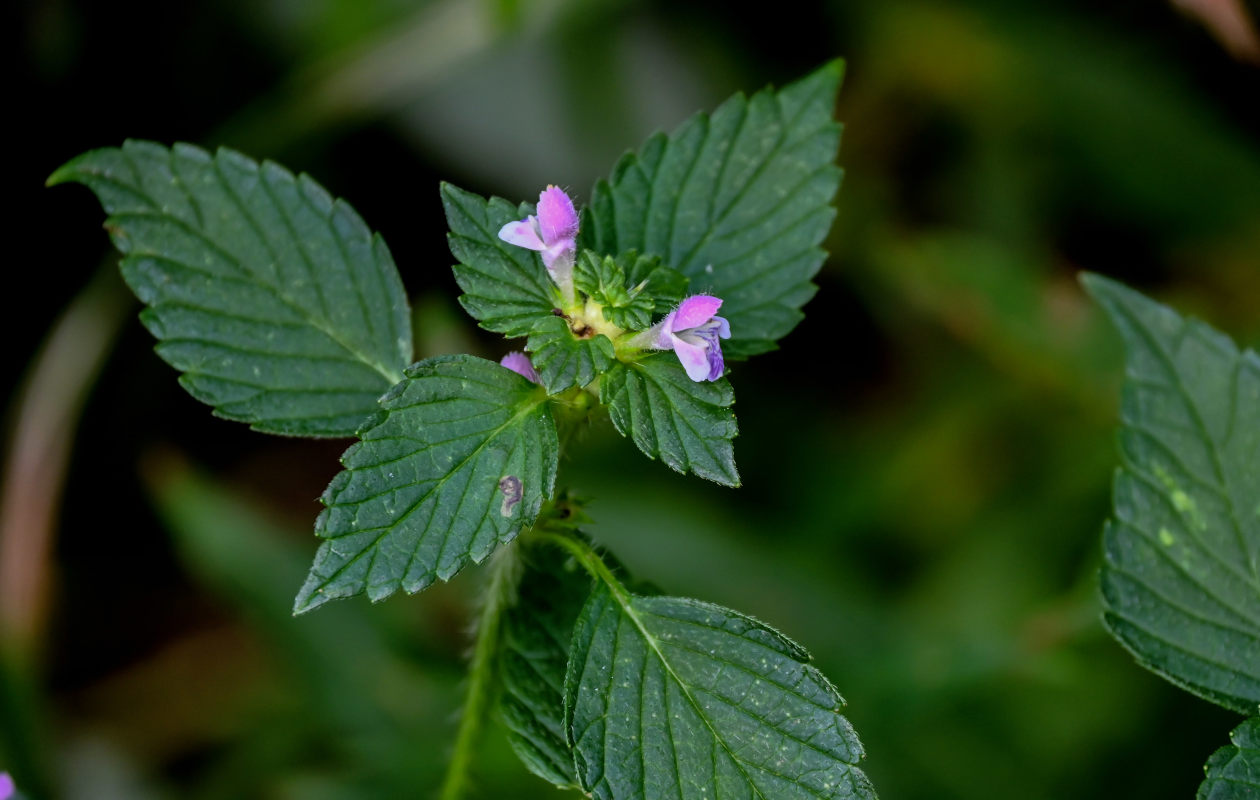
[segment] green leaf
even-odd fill
[[[677,304],[684,296],[689,280],[679,272],[661,265],[659,257],[643,255],[631,250],[616,257],[602,256],[584,250],[575,263],[574,276],[575,286],[602,307],[602,314],[609,322],[625,330],[643,330],[650,326],[654,310],[663,314],[667,308]]]
[[[686,295],[690,280],[683,274],[667,266],[662,265],[659,256],[643,255],[631,250],[618,256],[617,261],[625,271],[628,284],[633,292],[637,287],[642,286],[641,292],[652,299],[656,312],[661,315],[680,302]]]
[[[750,97],[735,95],[710,115],[699,113],[667,136],[658,133],[637,153],[623,157],[608,180],[597,183],[583,221],[583,245],[600,253],[618,254],[631,249],[663,258],[664,263],[690,278],[692,292],[713,294],[724,299],[722,315],[730,321],[733,338],[722,346],[729,359],[768,351],[803,318],[799,309],[817,290],[811,282],[827,255],[820,247],[835,214],[831,204],[843,173],[834,163],[842,129],[833,119],[834,101],[843,75],[843,62],[835,61],[780,91],[765,90]]]
[[[1260,796],[1260,717],[1254,717],[1244,722],[1231,733],[1232,745],[1221,748],[1210,757],[1205,766],[1206,776],[1197,793],[1197,800],[1253,800]]]
[[[527,341],[526,350],[532,353],[531,360],[543,385],[551,395],[574,386],[582,387],[590,383],[597,375],[610,367],[615,359],[615,352],[612,342],[605,336],[601,334],[585,339],[577,338],[571,330],[568,322],[563,318],[552,316],[539,323]]]
[[[561,787],[577,787],[572,752],[565,737],[563,716],[564,702],[563,687],[573,627],[590,593],[591,579],[566,551],[547,543],[532,544],[519,553],[524,570],[517,586],[516,601],[503,617],[499,672],[502,691],[498,705],[513,748],[531,772]]]
[[[1106,625],[1142,664],[1194,693],[1245,714],[1255,712],[1260,700],[1260,359],[1251,351],[1241,352],[1228,337],[1103,277],[1086,275],[1084,285],[1110,316],[1126,342],[1127,368],[1122,402],[1121,463],[1114,484],[1114,516],[1104,531],[1105,562],[1102,578]]]
[[[734,394],[728,380],[696,382],[690,380],[673,352],[662,352],[630,364],[617,363],[603,376],[600,386],[600,401],[607,406],[616,429],[633,440],[640,450],[651,458],[659,458],[673,470],[692,473],[727,486],[739,486],[739,477],[734,461],[732,440],[738,432],[733,410]]]
[[[582,251],[575,262],[573,276],[576,288],[601,305],[622,305],[630,302],[631,298],[627,289],[625,271],[612,256],[601,256],[590,251]]]
[[[334,730],[339,736],[338,745],[350,750],[354,742],[392,724],[386,709],[361,700],[378,685],[379,675],[392,661],[388,638],[374,623],[382,621],[380,615],[367,616],[354,607],[334,608],[303,624],[294,624],[291,614],[291,583],[301,579],[309,560],[309,552],[289,527],[275,524],[266,511],[182,462],[164,459],[147,462],[145,473],[156,510],[160,513],[187,573],[195,577],[227,607],[235,610],[267,649],[267,658],[282,680],[292,684],[291,693],[303,700],[302,723],[319,722],[309,734],[317,740]]]
[[[840,712],[845,702],[832,685],[810,664],[805,650],[760,622],[724,608],[684,598],[635,596],[601,584],[591,597],[576,624],[566,682],[566,723],[582,788],[600,800],[667,797],[688,800],[831,798],[875,798],[875,792],[857,765],[864,755],[856,734]]]
[[[450,230],[448,238],[450,250],[459,263],[454,267],[456,281],[465,294],[460,297],[461,304],[484,328],[512,337],[527,336],[541,318],[548,315],[559,305],[559,294],[536,252],[504,242],[498,238],[498,232],[504,224],[522,219],[534,213],[532,204],[515,206],[500,198],[486,199],[443,182],[441,194]]]
[[[583,251],[576,260],[574,271],[574,281],[576,288],[602,307],[603,316],[618,327],[641,329],[649,326],[653,303],[652,298],[639,292],[632,295],[626,283],[625,271],[612,256],[600,256],[590,251]],[[624,318],[643,321],[637,325],[624,325],[612,319],[614,313]]]
[[[375,602],[402,588],[412,594],[425,588],[437,578],[448,580],[470,561],[478,563],[533,522],[544,498],[553,491],[559,442],[545,393],[530,381],[497,364],[470,356],[442,356],[423,361],[407,369],[407,378],[381,399],[382,412],[359,433],[360,440],[341,457],[346,469],[334,478],[321,499],[327,507],[316,522],[316,534],[325,539],[294,605],[298,614],[331,600],[364,592]]]
[[[386,245],[343,200],[335,200],[308,175],[296,177],[273,162],[258,163],[225,148],[213,155],[183,143],[170,149],[150,142],[128,141],[121,147],[90,151],[55,171],[47,183],[79,182],[93,189],[109,216],[105,226],[122,255],[121,274],[147,307],[140,319],[159,340],[157,354],[182,372],[180,383],[196,398],[215,407],[216,415],[248,423],[257,431],[306,436],[350,436],[376,409],[377,398],[400,379],[412,355],[410,312],[399,276]]]

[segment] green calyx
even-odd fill
[[[557,395],[573,387],[588,387],[617,363],[632,363],[641,359],[649,349],[644,346],[643,332],[651,326],[653,318],[679,302],[686,291],[688,280],[672,269],[662,266],[658,258],[639,255],[633,250],[614,257],[583,250],[575,261],[571,285],[551,296],[555,304],[548,314],[536,316],[525,347],[548,394]]]

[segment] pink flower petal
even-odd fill
[[[725,318],[716,316],[712,319],[718,323],[718,336],[723,339],[729,339],[731,335],[729,323]]]
[[[499,238],[507,243],[537,251],[544,250],[546,246],[535,228],[535,217],[530,217],[525,220],[508,223],[501,228],[498,234]]]
[[[670,330],[679,331],[697,327],[711,319],[724,302],[719,298],[707,295],[694,295],[683,300],[674,313],[674,318]]]
[[[7,772],[0,772],[0,800],[7,800],[15,795],[16,789],[14,782],[11,777]]]
[[[530,360],[524,353],[514,351],[508,353],[501,359],[500,364],[505,367],[521,375],[534,383],[538,383],[539,379],[537,373]]]
[[[671,349],[673,345],[673,323],[678,309],[671,311],[656,325],[643,333],[651,337],[649,346],[659,349]]]
[[[673,341],[673,348],[690,379],[697,382],[709,379],[711,369],[706,347],[701,344],[693,344],[675,337]]]
[[[579,226],[579,218],[571,200],[564,191],[554,186],[549,186],[541,193],[537,209],[537,219],[543,242],[549,246],[572,240],[576,237]]]
[[[575,243],[571,240],[565,240],[549,246],[543,250],[542,259],[546,268],[554,274],[557,269],[571,271],[575,258]]]

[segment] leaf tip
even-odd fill
[[[49,175],[44,184],[46,188],[50,188],[59,185],[70,182],[75,182],[78,180],[77,171],[75,167],[79,159],[76,158],[62,165]]]
[[[1083,271],[1078,274],[1078,280],[1084,290],[1092,297],[1097,299],[1099,293],[1105,293],[1107,290],[1116,285],[1114,281],[1098,273],[1087,271]]]
[[[321,590],[313,588],[308,584],[300,590],[294,601],[292,616],[298,617],[310,612],[328,602],[331,598],[323,594]]]
[[[1119,307],[1124,305],[1136,292],[1117,281],[1100,274],[1086,271],[1080,273],[1078,279],[1083,289],[1096,304],[1110,317],[1115,320]],[[1143,297],[1146,302],[1153,302]]]
[[[846,70],[846,60],[842,57],[836,57],[826,62],[816,72],[826,75],[835,79],[837,83],[843,80]]]

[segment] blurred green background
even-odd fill
[[[1074,281],[1082,268],[1118,277],[1253,344],[1260,338],[1260,68],[1227,52],[1202,23],[1161,2],[861,0],[781,4],[742,14],[726,3],[634,0],[226,0],[215,2],[20,0],[6,7],[10,87],[7,172],[10,305],[4,320],[11,379],[0,574],[0,761],[35,798],[404,798],[432,796],[448,755],[481,570],[375,607],[358,598],[294,620],[288,609],[317,545],[309,529],[343,443],[270,439],[214,417],[180,390],[121,289],[95,200],[83,189],[43,190],[43,178],[75,153],[134,137],[232,147],[312,174],[387,237],[414,303],[420,356],[459,351],[498,357],[505,343],[474,329],[457,306],[436,181],[520,200],[555,182],[584,198],[621,152],[737,90],[784,83],[838,54],[850,65],[839,107],[846,175],[818,295],[781,351],[734,367],[743,489],[728,491],[648,462],[604,424],[564,463],[562,480],[593,500],[594,534],[641,576],[673,592],[729,605],[763,619],[805,644],[845,695],[876,787],[885,799],[1189,797],[1236,718],[1147,674],[1101,629],[1096,584],[1101,523],[1107,513],[1121,363],[1118,342]],[[492,727],[476,771],[478,798],[542,798],[560,795],[524,771]]]

